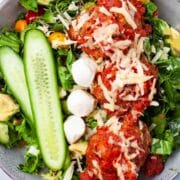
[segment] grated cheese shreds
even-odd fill
[[[122,155],[124,156],[130,165],[131,171],[132,172],[137,176],[136,167],[135,163],[132,161],[140,154],[141,150],[143,152],[145,151],[143,149],[139,147],[137,140],[135,140],[133,136],[128,138],[125,137],[123,131],[121,131],[122,123],[118,121],[118,118],[116,117],[112,117],[105,125],[109,127],[109,130],[119,137],[120,137],[121,141],[117,141],[110,136],[108,140],[109,145],[110,144],[113,144],[120,147],[122,152],[119,156],[114,162],[113,165],[116,170],[117,170],[117,174],[120,179],[125,179],[124,175],[125,173],[126,172],[130,170],[125,166],[128,164],[123,164],[122,160],[121,162]],[[142,129],[144,125],[143,124],[141,121],[139,124],[141,129]],[[135,149],[135,152],[133,154],[130,150],[131,148]]]
[[[103,6],[102,5],[99,9],[100,12],[103,13],[108,16],[112,16],[112,14]]]
[[[129,8],[134,11],[137,12],[137,10],[135,6],[128,0],[127,3]]]
[[[77,21],[76,19],[74,24],[73,22],[73,26],[77,31],[81,29],[82,27],[91,17],[87,12],[84,12]]]
[[[93,37],[95,41],[95,44],[102,42],[106,42],[111,43],[113,42],[112,36],[116,34],[118,34],[119,30],[119,28],[117,24],[111,24],[109,25],[103,26],[99,28],[93,33]]]
[[[98,161],[94,160],[92,160],[93,168],[94,166],[93,170],[95,174],[96,174],[99,179],[99,180],[103,180],[102,173],[101,172],[101,168],[99,166]]]
[[[62,15],[58,14],[57,17],[55,17],[56,20],[60,20],[61,22],[68,31],[69,29],[69,23],[67,19],[65,19]]]
[[[116,7],[112,7],[110,10],[110,12],[122,14],[126,20],[129,25],[134,29],[138,28],[137,27],[137,26],[133,18],[128,10],[127,5],[125,1],[122,1],[122,7],[120,8]]]
[[[103,93],[106,99],[109,103],[111,106],[110,107],[112,108],[109,108],[113,111],[115,106],[114,103],[114,101],[112,97],[112,92],[107,89],[105,85],[104,85],[100,76],[98,76],[98,83],[103,91]]]

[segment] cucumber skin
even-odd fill
[[[39,30],[35,29],[31,29],[26,32],[25,36],[24,45],[24,59],[25,71],[26,79],[28,84],[28,88],[30,96],[31,106],[32,106],[33,116],[35,120],[35,125],[37,137],[41,151],[44,161],[48,167],[55,170],[62,169],[65,161],[67,148],[65,140],[65,137],[63,127],[63,121],[62,114],[59,97],[58,96],[58,89],[56,71],[54,59],[52,49],[50,45],[43,32]],[[59,116],[59,123],[57,123],[58,121],[52,121],[57,124],[56,125],[58,124],[59,128],[57,129],[59,133],[58,135],[60,139],[55,143],[61,143],[57,146],[61,147],[55,151],[60,152],[61,152],[58,160],[53,160],[50,158],[54,155],[47,152],[49,151],[46,151],[47,146],[44,144],[47,143],[48,147],[53,144],[49,141],[50,142],[44,141],[43,143],[42,137],[45,136],[50,136],[47,134],[45,134],[47,129],[46,130],[42,130],[41,125],[42,127],[46,123],[42,122],[37,122],[41,119],[40,118],[38,119],[39,114],[43,114],[47,112],[42,113],[40,112],[44,109],[38,109],[37,111],[38,106],[34,92],[36,91],[36,96],[38,92],[32,87],[33,81],[32,79],[31,79],[33,67],[31,70],[30,64],[32,60],[32,57],[28,59],[29,55],[31,54],[32,56],[37,58],[37,52],[35,47],[34,49],[34,45],[31,45],[31,50],[28,49],[31,43],[38,44],[38,48],[44,45],[46,49],[46,53],[48,51],[49,60],[47,61],[49,65],[50,66],[51,66],[48,72],[50,74],[49,78],[53,81],[51,81],[51,86],[53,83],[53,88],[52,86],[50,92],[48,95],[52,94],[52,92],[56,100],[54,107],[58,110],[57,117]],[[36,41],[38,41],[38,40],[42,41],[41,43]],[[44,60],[48,58],[44,56]],[[43,42],[45,44],[40,44]],[[52,139],[55,137],[51,137]],[[39,56],[42,56],[42,52],[41,55]],[[44,133],[43,135],[41,134]]]
[[[1,61],[1,57],[9,53],[13,58],[13,56],[18,59],[19,62],[16,63],[19,63],[21,66],[21,59],[17,53],[9,47],[7,46],[3,46],[1,47],[0,48],[0,69],[3,75],[3,79],[4,78],[7,85],[10,90],[17,101],[20,105],[23,112],[29,123],[33,126],[33,117],[31,109],[30,101],[28,91],[26,82],[25,77],[24,70],[23,68],[23,72],[24,78],[23,78],[25,81],[26,87],[23,87],[26,92],[24,93],[27,94],[22,97],[21,96],[17,91],[19,90],[15,89],[14,88],[11,83],[10,83],[6,74],[4,71],[3,67],[2,69],[3,63]],[[22,68],[23,66],[23,61],[22,63]],[[11,76],[13,75],[9,74],[7,74]],[[24,99],[26,99],[26,103],[24,100]],[[9,64],[11,64],[10,61]],[[1,54],[2,52],[2,56]],[[16,81],[15,83],[17,83]],[[26,95],[26,98],[25,97]]]

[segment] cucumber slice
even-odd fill
[[[11,48],[4,46],[5,47],[0,47],[0,69],[3,75],[5,81],[8,87],[19,104],[24,114],[31,123],[33,122],[33,117],[30,102],[27,86],[25,76],[23,63],[21,59],[18,54],[15,53]]]
[[[43,158],[48,167],[52,169],[61,169],[64,163],[66,155],[66,146],[64,133],[63,128],[63,120],[58,93],[58,86],[54,60],[51,47],[44,34],[44,33],[39,30],[31,30],[27,31],[25,36],[24,51],[24,58],[26,78],[28,83],[29,92],[30,96],[33,113],[35,121],[36,131],[39,143]]]

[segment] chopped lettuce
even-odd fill
[[[51,24],[55,23],[54,14],[49,10],[47,10],[42,17],[43,20],[47,23]]]
[[[89,128],[93,129],[97,127],[98,125],[97,120],[92,117],[88,117],[90,118],[87,118],[86,122]]]
[[[154,131],[157,136],[163,134],[164,131],[166,127],[167,122],[166,118],[164,114],[158,114],[158,115],[152,118],[152,122],[155,126]]]
[[[168,141],[155,138],[154,137],[151,145],[151,153],[154,154],[166,155],[170,155],[172,152],[172,143]]]
[[[171,131],[170,130],[166,130],[165,134],[164,135],[164,139],[160,139],[154,138],[153,139],[151,146],[151,153],[154,154],[166,155],[170,155],[172,153],[174,141],[174,137]]]
[[[22,138],[22,140],[23,140],[28,144],[32,144],[36,143],[37,139],[36,141],[35,131],[34,133],[30,126],[25,119],[21,122],[21,124],[17,126],[16,125],[16,130],[18,134],[18,136]]]
[[[61,85],[62,86],[64,90],[68,90],[72,89],[72,88],[74,84],[73,78],[71,72],[71,68],[72,64],[75,60],[75,56],[72,52],[72,50],[59,50],[58,53],[58,57],[60,58],[58,70],[58,74]]]
[[[60,81],[62,86],[65,90],[69,90],[72,89],[74,82],[72,76],[69,71],[65,66],[59,66],[58,69],[58,73]]]
[[[19,0],[19,2],[22,6],[28,10],[37,11],[38,6],[37,1],[38,0]]]
[[[18,53],[19,53],[21,45],[21,42],[18,36],[15,32],[9,32],[11,31],[7,32],[7,31],[5,32],[0,32],[0,46],[8,46],[12,48],[12,49]]]
[[[169,57],[169,59],[165,60],[158,61],[157,64],[157,65],[159,69],[159,78],[160,86],[164,89],[164,93],[162,96],[162,97],[167,105],[167,109],[169,107],[170,110],[174,110],[178,103],[179,105],[180,101],[180,97],[179,93],[180,89],[180,79],[179,81],[180,73],[180,57]]]
[[[153,31],[155,31],[155,32],[160,34],[161,35],[166,35],[166,33],[169,29],[169,25],[163,20],[159,18],[155,17],[154,16],[151,20],[151,22],[153,26]]]
[[[22,138],[17,132],[15,127],[10,121],[7,123],[8,127],[9,141],[5,146],[5,147],[9,149],[17,145],[21,142]]]
[[[75,57],[72,51],[73,50],[69,50],[67,54],[66,63],[67,68],[69,71],[70,72],[71,72],[71,68],[74,61],[75,61]]]
[[[45,165],[43,161],[41,156],[40,151],[37,147],[36,145],[31,145],[33,146],[30,146],[25,155],[25,160],[24,164],[20,164],[19,167],[20,170],[27,173],[32,173],[30,174],[35,173],[33,174],[40,172],[38,171],[45,167]]]
[[[22,117],[14,117],[6,123],[8,126],[8,128],[9,142],[6,144],[5,145],[6,148],[13,148],[15,146],[21,145],[21,146],[26,144],[31,145],[37,143],[36,137],[35,136],[35,132],[32,131],[32,129],[25,119],[22,119]]]
[[[146,6],[146,16],[153,16],[154,14],[157,10],[157,6],[152,2],[148,2],[145,6]]]
[[[157,107],[151,107],[146,111],[144,119],[151,125],[152,123],[156,127],[151,131],[153,139],[151,147],[151,153],[158,154],[162,154],[160,155],[166,156],[171,154],[173,150],[180,147],[180,91],[180,83],[179,79],[180,75],[180,57],[169,56],[168,59],[161,59],[156,62],[156,66],[158,67],[159,72],[158,77],[159,75],[158,85],[157,87],[159,92],[155,99],[161,104]],[[148,50],[149,43],[150,42],[146,42],[146,47]]]
[[[180,104],[178,105],[177,105],[175,110],[171,116],[171,119],[173,120],[169,121],[169,126],[171,130],[174,134],[176,136],[180,135]]]

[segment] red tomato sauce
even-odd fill
[[[125,165],[126,167],[122,173],[125,179],[126,180],[135,180],[137,176],[136,172],[140,169],[144,162],[148,153],[148,147],[151,140],[149,132],[146,126],[147,125],[143,125],[143,130],[141,131],[137,125],[132,126],[128,123],[125,119],[121,130],[118,132],[123,133],[125,138],[133,138],[132,143],[137,142],[139,147],[142,149],[134,159],[130,160],[126,157],[125,152],[121,144],[124,140],[119,136],[110,131],[107,126],[98,128],[97,133],[92,136],[89,142],[87,151],[86,155],[86,159],[87,169],[81,174],[80,179],[85,180],[97,179],[96,172],[96,167],[93,162],[94,160],[98,163],[102,176],[104,180],[115,180],[119,179],[114,163],[117,162],[120,166]],[[136,148],[129,145],[127,148],[130,154],[136,153]],[[135,173],[132,169],[133,163],[135,164]],[[109,139],[111,137],[113,143],[109,143]]]
[[[88,8],[78,16],[76,20],[74,21],[76,25],[71,25],[69,32],[71,39],[76,41],[80,49],[95,60],[103,59],[104,62],[109,62],[109,66],[104,66],[97,74],[91,89],[91,93],[96,97],[97,101],[104,109],[109,117],[118,117],[119,121],[123,123],[122,127],[119,131],[119,135],[112,132],[107,125],[97,128],[97,132],[90,138],[86,155],[86,161],[87,167],[84,172],[81,173],[80,178],[82,180],[93,180],[100,179],[100,175],[105,180],[114,180],[121,179],[119,173],[123,176],[125,180],[135,180],[149,152],[149,148],[151,141],[150,132],[145,124],[140,128],[138,118],[139,118],[152,101],[149,97],[154,83],[157,78],[157,70],[154,65],[153,65],[146,60],[139,56],[140,63],[146,67],[142,72],[147,76],[152,76],[149,80],[143,82],[141,89],[141,91],[143,86],[143,95],[139,95],[137,99],[133,101],[123,99],[124,96],[130,95],[134,96],[137,92],[137,88],[138,84],[132,84],[123,86],[123,89],[117,89],[114,100],[114,103],[117,108],[114,110],[109,110],[103,106],[108,103],[102,88],[98,82],[98,77],[100,77],[105,87],[110,91],[112,90],[112,82],[114,81],[119,70],[116,63],[111,61],[111,56],[115,51],[110,47],[108,50],[107,45],[111,46],[115,42],[126,40],[129,42],[134,42],[138,34],[139,38],[148,36],[152,31],[151,25],[145,23],[144,19],[145,13],[145,8],[143,4],[140,0],[129,0],[135,8],[136,10],[132,16],[137,27],[133,29],[122,14],[111,12],[111,7],[121,8],[123,4],[120,0],[97,0],[97,6],[93,6]],[[118,32],[114,31],[111,38],[112,42],[110,43],[106,38],[98,42],[95,39],[94,33],[99,29],[114,24]],[[131,155],[138,154],[130,160],[124,150],[122,145],[127,138],[132,138],[133,140],[130,144],[136,143],[140,150],[137,154],[137,148],[129,146],[126,148]],[[85,21],[81,27],[77,30],[77,25],[81,19],[85,12],[88,14],[89,19]],[[134,43],[133,45],[122,48],[122,54],[127,55],[130,48],[134,48]],[[135,73],[137,73],[138,69],[135,65],[131,70]],[[149,168],[152,169],[146,174],[155,174],[153,168]],[[106,13],[102,12],[102,6],[106,8]],[[124,140],[120,135],[122,132],[125,138]],[[123,169],[121,173],[117,171],[119,165],[119,170]],[[109,142],[109,136],[111,139],[112,143]],[[134,113],[138,113],[135,116]]]
[[[160,155],[149,155],[145,162],[144,166],[143,167],[143,171],[145,175],[150,177],[160,174],[164,168],[162,158]]]

